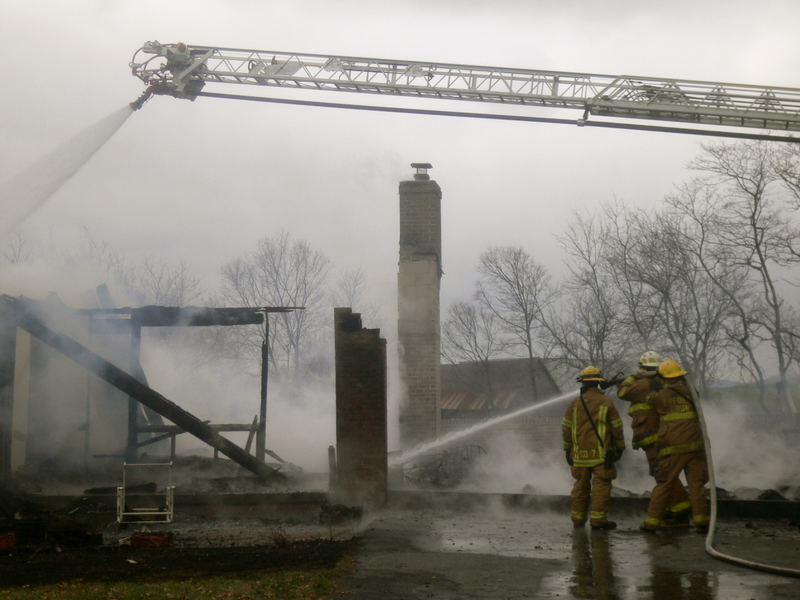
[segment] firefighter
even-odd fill
[[[645,351],[640,358],[638,371],[624,379],[618,388],[618,398],[630,403],[628,414],[631,418],[632,438],[632,447],[642,449],[648,462],[650,476],[654,475],[657,461],[656,441],[658,436],[659,422],[658,413],[648,401],[648,397],[653,390],[653,385],[661,359],[658,353],[653,351]],[[689,522],[690,504],[688,496],[680,479],[676,478],[672,484],[662,527],[673,527],[688,526]]]
[[[619,414],[612,401],[598,389],[599,384],[605,381],[599,369],[594,366],[587,366],[578,374],[577,381],[581,384],[580,393],[570,404],[563,418],[562,431],[566,459],[571,468],[571,473],[575,481],[571,495],[571,519],[575,527],[582,527],[588,518],[593,529],[616,529],[616,523],[608,520],[608,507],[613,480],[616,476],[615,461],[621,457],[625,447],[622,424]]]
[[[687,481],[692,514],[692,520],[699,534],[708,532],[709,508],[704,486],[709,479],[703,437],[694,404],[693,392],[685,378],[686,373],[675,360],[667,360],[659,364],[655,389],[648,399],[658,413],[660,420],[656,444],[657,458],[654,476],[657,482],[651,494],[647,516],[640,529],[654,532],[662,523],[674,483],[683,471]]]

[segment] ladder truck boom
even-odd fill
[[[769,131],[800,132],[800,89],[795,88],[636,76],[580,73],[312,54],[161,43],[154,41],[146,43],[136,51],[130,65],[132,72],[148,86],[147,92],[134,104],[137,109],[153,92],[193,100],[199,96],[226,97],[202,91],[206,84],[229,84],[288,88],[294,90],[334,91],[389,96],[468,101],[513,106],[583,110],[582,117],[570,122],[579,125],[592,124],[621,125],[641,120],[669,121],[715,128],[709,134],[798,141],[794,138],[768,135]],[[720,127],[760,129],[760,134],[729,134]],[[688,133],[702,132],[695,129],[680,129]],[[232,96],[227,97],[260,99],[253,96]],[[438,114],[470,115],[443,111]],[[627,125],[628,128],[648,129],[642,126]],[[589,121],[589,117],[601,117],[600,121]]]

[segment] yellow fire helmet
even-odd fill
[[[645,351],[641,356],[639,360],[639,365],[642,367],[656,369],[662,361],[661,356],[657,352],[653,351]]]
[[[604,379],[600,371],[596,366],[590,365],[581,370],[576,379],[578,382],[597,381],[597,382],[604,381]]]
[[[676,378],[687,374],[675,360],[670,359],[660,363],[658,368],[658,372],[660,376],[667,379]]]

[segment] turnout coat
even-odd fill
[[[611,400],[595,387],[589,387],[572,401],[565,412],[562,422],[562,431],[564,448],[572,458],[573,467],[586,467],[590,468],[606,463],[607,459],[612,462],[621,455],[625,447],[622,423],[618,412]],[[594,422],[594,428],[590,420],[587,411]],[[581,396],[585,403],[586,411],[581,401]]]

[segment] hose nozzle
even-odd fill
[[[144,103],[151,98],[154,93],[153,86],[150,86],[134,101],[130,103],[131,108],[135,111],[141,109]]]

